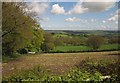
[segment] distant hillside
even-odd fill
[[[112,31],[98,30],[45,30],[46,32],[53,33],[61,33],[72,34],[76,35],[80,34],[78,35],[82,34],[86,34],[99,35],[103,36],[106,35],[110,36],[111,35],[116,35],[120,34],[120,31]]]

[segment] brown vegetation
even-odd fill
[[[83,60],[89,57],[91,59],[103,60],[108,61],[117,60],[119,55],[114,56],[111,54],[115,54],[119,52],[117,51],[113,51],[115,52],[92,52],[86,53],[88,52],[84,53],[57,53],[57,54],[55,53],[51,54],[53,53],[49,54],[47,53],[43,54],[39,54],[26,56],[22,56],[17,59],[13,61],[11,61],[7,63],[3,63],[3,76],[10,76],[14,74],[19,73],[21,71],[31,69],[36,66],[41,66],[52,72],[56,74],[60,74],[65,72],[65,71],[69,70],[79,63]]]

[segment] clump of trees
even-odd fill
[[[110,40],[108,42],[111,44],[120,44],[120,40],[119,36],[114,36],[108,39]]]
[[[44,51],[49,51],[53,49],[54,49],[55,45],[54,43],[54,39],[52,35],[53,34],[47,33],[45,33],[44,36],[44,40],[41,46],[41,50]]]
[[[99,47],[105,43],[105,39],[103,37],[95,35],[96,36],[90,36],[86,42],[87,45],[91,47],[95,50],[97,50],[99,48],[101,48]]]
[[[11,56],[15,54],[13,53],[24,51],[23,53],[25,53],[26,48],[27,50],[31,50],[33,48],[39,49],[41,44],[43,40],[43,31],[35,19],[32,18],[32,16],[28,15],[21,7],[22,4],[17,5],[17,3],[10,3],[4,2],[2,5],[2,55],[7,55]]]
[[[63,39],[62,41],[60,38],[54,38],[54,42],[55,46],[60,46],[64,45]]]
[[[69,37],[60,37],[55,39],[57,39],[56,42],[60,43],[62,45],[71,45],[76,46],[81,45],[85,45],[85,41],[87,41],[85,39],[81,39],[77,37],[75,37],[69,36],[71,37],[67,36]],[[56,45],[57,45],[57,44],[56,43]]]

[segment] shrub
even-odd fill
[[[99,48],[104,42],[104,38],[100,36],[90,36],[87,41],[87,43],[86,41],[87,45],[91,47],[95,50]]]
[[[114,37],[110,38],[108,42],[111,44],[116,44],[120,43],[120,38],[118,37]]]
[[[54,40],[53,36],[49,33],[45,33],[44,36],[44,41],[41,46],[41,50],[44,51],[48,51],[52,50],[55,46],[54,44]]]
[[[23,49],[19,49],[18,52],[21,54],[27,54],[28,52],[29,51],[25,48],[21,48]]]
[[[47,51],[47,52],[51,50],[55,47],[53,43],[43,43],[41,46],[41,50],[43,51]]]

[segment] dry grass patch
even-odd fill
[[[83,60],[89,57],[91,59],[104,60],[109,61],[116,60],[118,59],[118,55],[113,56],[112,54],[116,54],[118,52],[116,51],[112,52],[90,52],[86,53],[88,52],[84,53],[52,53],[48,54],[50,53],[40,54],[30,55],[26,56],[22,56],[13,61],[11,61],[7,63],[3,63],[3,76],[10,76],[19,72],[23,70],[26,70],[34,68],[36,66],[42,66],[48,70],[49,70],[53,73],[58,74],[65,73],[63,72],[67,71],[75,65],[79,63]]]

